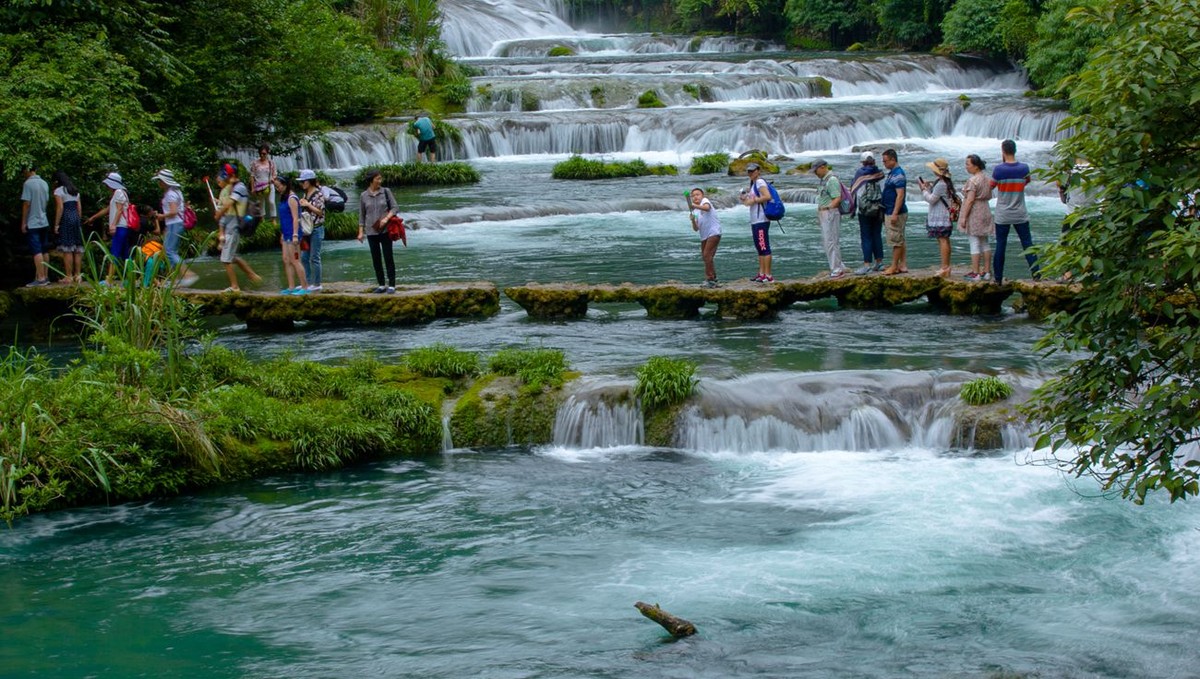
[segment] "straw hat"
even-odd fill
[[[950,178],[950,172],[948,162],[945,158],[937,158],[932,162],[926,163],[926,167],[936,175],[945,178]]]
[[[105,178],[102,183],[111,189],[118,190],[127,190],[123,183],[123,180],[120,174],[116,172],[110,172]]]

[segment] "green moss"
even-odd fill
[[[580,287],[528,285],[505,288],[504,294],[523,308],[532,319],[577,319],[586,316],[589,299],[589,289]]]
[[[958,99],[963,109],[967,109],[970,105],[972,100],[971,100],[970,96],[964,93],[959,95]]]
[[[602,85],[597,85],[591,88],[590,93],[594,107],[599,108],[604,108],[606,104],[606,92]]]
[[[638,297],[638,302],[646,309],[648,318],[661,319],[688,319],[698,317],[700,308],[706,303],[706,291],[698,288],[688,288],[672,285],[646,287]]]
[[[547,54],[548,57],[558,57],[573,56],[577,53],[571,48],[563,45],[557,45],[550,49]]]
[[[816,77],[811,80],[813,89],[813,96],[825,98],[829,98],[832,97],[832,82],[826,78],[822,77]]]
[[[420,163],[414,162],[401,164],[367,166],[362,168],[356,176],[355,184],[361,188],[366,188],[365,175],[372,170],[378,170],[383,177],[383,181],[386,186],[427,186],[471,184],[481,182],[481,176],[477,170],[467,163],[459,162]]]
[[[521,111],[526,112],[532,112],[540,110],[540,101],[535,93],[529,90],[521,90],[520,95],[521,107]]]
[[[519,379],[488,374],[475,383],[456,403],[450,422],[451,436],[456,447],[492,448],[513,445],[537,445],[549,443],[553,437],[553,426],[558,408],[565,396],[561,389],[545,389],[534,391],[522,389]]]
[[[865,46],[860,42],[856,42],[847,47],[845,51],[852,52],[856,52],[865,50]]]
[[[637,108],[641,109],[650,108],[665,108],[666,104],[662,102],[658,93],[653,90],[647,90],[638,97]]]
[[[755,149],[744,153],[729,163],[728,172],[729,176],[744,176],[746,173],[746,166],[751,163],[757,163],[765,174],[777,174],[780,170],[779,165],[769,160],[766,151]]]
[[[676,444],[677,424],[678,418],[683,409],[685,404],[681,403],[671,406],[663,407],[646,414],[644,418],[644,429],[645,445],[655,447],[672,447]]]

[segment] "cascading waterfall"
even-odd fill
[[[961,384],[978,376],[963,372],[848,371],[794,374],[760,374],[728,381],[704,380],[679,419],[677,446],[683,450],[706,453],[869,451],[915,447],[935,450],[974,449],[975,427],[958,419],[966,407],[957,397]],[[554,444],[561,447],[598,448],[637,445],[643,443],[643,425],[628,383],[588,384],[574,393],[560,409],[556,418]],[[1032,445],[1028,433],[1014,423],[1000,426],[1000,444],[1004,450],[1020,450]]]
[[[558,0],[444,0],[440,4],[443,17],[441,36],[451,54],[462,56],[481,56],[489,54],[498,41],[550,36],[574,36],[577,32],[560,18],[562,6]]]

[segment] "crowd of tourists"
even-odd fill
[[[976,154],[968,155],[963,163],[967,178],[960,191],[955,185],[948,160],[940,158],[926,164],[932,178],[918,177],[916,188],[929,207],[925,222],[925,235],[937,241],[940,259],[937,276],[952,276],[950,239],[956,227],[968,239],[971,261],[965,280],[1003,282],[1009,232],[1016,232],[1033,279],[1041,279],[1032,239],[1024,192],[1031,179],[1030,167],[1016,159],[1016,142],[1007,139],[1001,143],[1002,161],[987,174],[987,163]],[[837,279],[849,275],[893,275],[907,273],[908,177],[894,149],[880,153],[881,169],[872,150],[861,152],[860,163],[848,185],[841,182],[825,159],[816,159],[810,168],[819,181],[817,193],[817,222],[829,269],[828,278]],[[740,193],[740,201],[749,208],[752,241],[758,256],[758,271],[753,282],[773,283],[770,225],[775,218],[770,212],[770,203],[779,201],[778,195],[762,176],[760,164],[751,162],[745,168],[751,184]],[[701,189],[694,189],[690,199],[693,227],[700,235],[706,287],[719,286],[713,258],[721,238],[721,224]],[[863,264],[852,271],[843,261],[840,249],[841,217],[857,216]],[[1063,188],[1063,200],[1073,210],[1091,200],[1077,185]],[[891,261],[885,266],[885,247],[890,250]]]
[[[82,214],[83,196],[72,179],[63,170],[53,173],[54,192],[33,165],[25,169],[20,227],[33,258],[35,276],[29,287],[50,285],[49,255],[56,247],[63,256],[62,284],[81,284],[86,227],[96,224],[100,236],[108,241],[108,278],[138,251],[147,261],[160,256],[166,260],[162,268],[171,274],[165,279],[186,287],[195,283],[199,276],[188,269],[181,253],[185,232],[194,226],[196,218],[171,170],[163,168],[153,176],[163,193],[158,208],[134,206],[121,174],[109,171],[100,183],[109,194],[105,205],[86,219]],[[217,193],[204,180],[212,202],[219,258],[229,282],[224,292],[240,292],[239,269],[252,284],[261,284],[262,277],[238,254],[241,240],[254,232],[262,220],[278,222],[285,285],[280,294],[303,295],[323,290],[322,252],[326,215],[334,204],[344,205],[344,194],[322,185],[313,169],[301,170],[295,179],[279,173],[266,146],[262,146],[257,159],[249,164],[250,187],[243,181],[233,163],[222,164],[216,175]],[[399,209],[391,190],[384,188],[378,170],[367,175],[369,186],[360,196],[358,240],[369,244],[378,284],[374,293],[395,293],[396,274],[392,243],[386,226]],[[51,195],[54,200],[53,216],[49,208]]]

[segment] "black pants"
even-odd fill
[[[396,279],[395,266],[393,254],[393,245],[389,236],[385,233],[376,235],[368,235],[367,238],[372,258],[373,265],[378,285],[384,286],[384,265],[386,265],[387,281],[386,285],[394,287]]]

